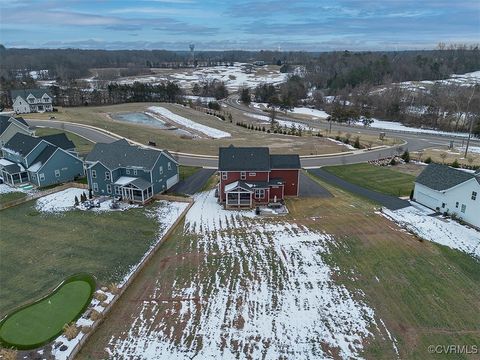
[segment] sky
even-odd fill
[[[308,51],[433,49],[439,42],[475,44],[480,42],[480,0],[315,0],[311,1],[281,0],[238,0],[232,1],[190,0],[0,0],[0,43],[7,47],[47,48],[120,49],[151,49],[188,50],[189,43],[194,43],[197,50],[299,50]]]

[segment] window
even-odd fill
[[[120,195],[121,193],[120,188],[117,186],[115,186],[114,189],[116,195]]]
[[[163,174],[163,166],[160,166],[159,169],[160,176],[161,175]]]
[[[255,198],[259,199],[260,198],[264,198],[265,196],[265,190],[263,189],[256,189],[255,192]]]
[[[228,173],[226,172],[222,172],[222,180],[227,180],[228,176]]]
[[[107,187],[107,193],[109,193],[109,195],[112,191],[112,189],[111,184],[107,184],[106,189]]]
[[[167,167],[168,170],[171,170],[171,162],[168,162]]]
[[[126,169],[126,174],[130,174],[130,169]]]
[[[54,173],[55,173],[55,177],[60,177],[60,170],[55,170]]]
[[[473,191],[471,197],[472,200],[476,200],[477,192]]]
[[[455,205],[456,208],[460,207],[459,206],[459,202],[456,202]]]
[[[256,176],[256,173],[255,172],[251,172],[250,171],[249,176],[254,177]]]
[[[93,190],[94,192],[98,192],[98,185],[95,181],[95,183],[93,183]]]
[[[245,180],[246,178],[246,172],[242,171],[240,175],[241,180]]]
[[[462,204],[461,208],[461,212],[464,213],[465,213],[466,209],[466,205],[464,204]]]
[[[442,203],[442,208],[445,208],[446,204],[444,203]]]
[[[133,172],[134,175],[137,175],[137,169],[134,169]]]
[[[44,173],[40,173],[39,176],[40,181],[44,181],[45,180],[45,176]]]
[[[91,172],[92,178],[96,178],[96,170],[92,170]]]
[[[105,173],[105,180],[110,180],[111,178],[110,173],[111,172],[107,171]]]

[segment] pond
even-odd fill
[[[162,129],[172,129],[166,123],[160,120],[141,112],[134,112],[130,113],[118,113],[112,114],[112,118],[116,120],[144,125],[153,126]]]

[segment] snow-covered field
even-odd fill
[[[329,117],[330,115],[324,111],[322,110],[312,109],[304,107],[296,107],[291,111],[289,111],[289,113],[307,115],[311,116],[313,120],[320,119],[325,119]]]
[[[403,227],[407,228],[411,232],[426,240],[450,247],[450,248],[457,249],[475,257],[480,260],[480,232],[472,228],[460,224],[442,216],[429,216],[433,212],[414,203],[412,204],[416,205],[393,211],[386,209],[382,209],[382,213]]]
[[[174,122],[181,126],[194,130],[216,139],[223,138],[232,136],[231,134],[208,126],[197,123],[191,120],[176,114],[172,112],[165,108],[157,106],[153,106],[148,108],[152,112],[163,117],[168,121]]]
[[[471,153],[480,154],[480,147],[473,146],[469,146],[468,148],[468,152]],[[464,153],[466,149],[466,147],[458,147],[460,148],[456,148],[460,153]]]
[[[293,126],[298,129],[305,130],[310,130],[313,128],[309,126],[304,124],[292,121],[282,120],[276,119],[275,121],[282,127],[286,127],[290,129]],[[265,115],[256,114],[244,112],[243,115],[252,118],[263,121],[264,122],[270,123],[270,117]]]
[[[193,270],[186,274],[183,270],[176,275],[171,296],[175,301],[150,300],[164,297],[165,290],[159,278],[148,298],[140,303],[133,316],[135,320],[126,331],[111,338],[106,350],[112,358],[185,359],[189,358],[208,359],[275,359],[360,358],[364,343],[373,336],[372,330],[384,328],[383,322],[378,322],[373,309],[365,303],[363,293],[358,290],[353,292],[334,281],[335,269],[326,264],[323,258],[336,243],[331,235],[282,221],[257,219],[252,211],[225,211],[217,204],[212,191],[195,195],[195,203],[186,216],[184,233],[189,240],[190,253],[200,255]],[[385,335],[395,352],[396,338]],[[389,334],[386,328],[381,334]]]
[[[452,132],[439,131],[439,130],[426,129],[411,127],[406,126],[398,122],[380,120],[376,119],[372,119],[373,123],[369,127],[387,130],[399,131],[408,132],[418,133],[433,134],[437,134],[449,136],[468,137],[468,133]]]

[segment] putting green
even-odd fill
[[[38,300],[31,304],[21,307],[5,317],[0,323],[0,341],[2,345],[19,349],[33,349],[51,341],[60,335],[63,331],[63,326],[75,320],[83,313],[90,302],[95,290],[95,280],[92,275],[84,274],[78,274],[68,278],[64,281],[54,290],[48,295]]]

